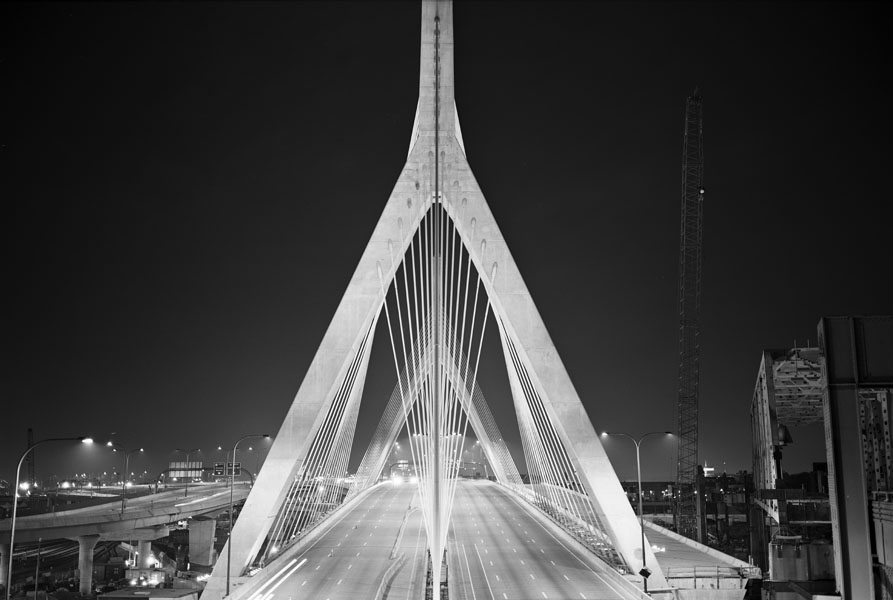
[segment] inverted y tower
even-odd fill
[[[678,458],[677,467],[677,526],[680,534],[703,542],[697,490],[698,442],[700,322],[702,266],[702,229],[704,190],[703,183],[702,102],[697,87],[686,103],[683,154],[679,273],[679,355],[677,405]]]
[[[448,386],[473,393],[476,381],[449,379],[464,355],[452,349],[450,332],[465,331],[455,321],[458,296],[441,282],[455,269],[445,268],[444,239],[438,231],[450,231],[469,258],[464,270],[474,269],[499,332],[515,408],[531,434],[528,445],[545,457],[539,449],[548,443],[550,468],[557,480],[579,479],[579,486],[566,488],[588,498],[603,530],[600,534],[633,573],[645,562],[652,571],[647,583],[659,589],[668,585],[649,543],[642,552],[640,526],[584,407],[466,158],[454,95],[454,48],[452,4],[449,0],[424,0],[422,6],[419,96],[407,157],[399,177],[265,461],[228,542],[233,547],[222,554],[203,593],[203,600],[240,599],[245,587],[229,586],[246,582],[255,568],[267,568],[282,556],[277,525],[290,515],[292,498],[319,472],[329,477],[344,447],[340,440],[352,437],[379,316],[389,322],[396,373],[402,373],[396,348],[405,332],[409,339],[405,372],[414,375],[434,373],[424,388],[427,398],[415,399],[413,388],[403,407],[430,405],[430,419],[419,432],[427,439],[429,469],[418,487],[432,500],[422,504],[432,562],[432,579],[436,582],[448,531],[451,502],[449,460],[450,413],[440,412]],[[388,309],[387,291],[402,280],[404,292],[416,284],[406,285],[407,273],[424,260],[425,266],[418,276],[426,282],[420,315],[413,326],[392,326],[395,316],[400,323],[400,304],[394,304],[396,315]],[[402,307],[419,304],[411,291]],[[429,350],[434,357],[423,365],[418,358]]]

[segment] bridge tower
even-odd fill
[[[701,500],[698,495],[698,438],[700,326],[702,252],[702,229],[704,190],[703,185],[702,110],[701,97],[697,87],[686,103],[683,151],[679,273],[679,355],[677,405],[678,451],[677,474],[677,524],[679,533],[702,542],[704,535],[699,508]]]
[[[286,556],[304,530],[295,530],[294,507],[345,475],[345,464],[357,419],[377,323],[387,321],[398,384],[398,398],[408,429],[411,421],[423,461],[418,487],[432,565],[432,580],[436,582],[448,530],[455,479],[455,456],[461,456],[459,414],[471,407],[483,328],[490,314],[498,330],[515,407],[528,449],[551,480],[534,482],[542,488],[585,498],[599,527],[592,533],[622,561],[626,573],[636,574],[646,563],[651,572],[646,584],[660,589],[668,585],[650,545],[642,545],[641,527],[536,306],[467,159],[455,101],[453,7],[451,0],[422,0],[419,95],[406,162],[263,465],[232,533],[231,563],[228,550],[223,552],[204,591],[204,600],[219,600],[229,593],[230,570],[236,583],[230,594],[237,600],[250,573]],[[484,436],[484,451],[489,457],[498,453],[497,443]],[[478,350],[474,358],[462,348],[464,341],[473,337]],[[328,514],[332,503],[315,502],[310,510]]]

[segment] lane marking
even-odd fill
[[[487,575],[486,570],[483,564],[482,558],[475,544],[475,550],[479,559],[487,586],[490,593],[491,599],[492,600],[494,599],[492,588],[490,584],[489,579]],[[463,550],[464,552],[464,545]]]
[[[466,566],[466,570],[468,574],[468,579],[470,583],[471,577],[470,567],[464,545],[462,545],[462,551],[465,561]],[[473,600],[476,600],[476,596],[473,584],[471,586],[472,596]],[[491,593],[491,599],[492,597],[492,591]],[[458,548],[458,545],[455,546]]]
[[[539,521],[533,520],[540,528],[557,542],[566,552],[572,556],[592,573],[613,591],[621,597],[625,594],[616,588],[615,586],[580,558],[577,554],[573,552],[566,546]],[[503,490],[498,491],[513,501],[521,510],[525,510],[518,501]],[[549,560],[554,565],[554,561]]]

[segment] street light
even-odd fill
[[[41,440],[29,446],[21,456],[17,466],[13,502],[13,510],[10,531],[9,558],[8,564],[7,577],[6,600],[9,600],[12,586],[12,574],[15,530],[17,515],[17,505],[21,465],[28,454],[37,446],[46,443],[56,441],[78,441],[82,443],[89,444],[93,444],[93,439],[85,436],[80,436],[76,437],[52,438]]]
[[[117,443],[110,441],[109,440],[106,445],[112,448],[115,453],[120,449],[124,454],[125,457],[124,462],[124,468],[122,482],[121,517],[125,511],[126,501],[126,482],[129,465],[129,456],[137,452],[143,452],[144,448],[139,448],[126,451],[124,447]]]
[[[643,495],[641,474],[640,445],[645,438],[655,435],[672,435],[670,431],[656,432],[650,432],[643,435],[637,439],[630,435],[625,433],[616,433],[604,431],[601,435],[604,437],[609,436],[618,436],[628,438],[635,444],[636,450],[638,489],[638,507],[641,535],[642,568],[639,573],[643,578],[643,591],[647,593],[647,580],[651,573],[646,564],[643,506]]]
[[[236,453],[239,443],[247,439],[256,438],[261,438],[268,439],[271,437],[267,434],[253,434],[244,436],[235,442],[232,452],[232,464],[231,468],[227,465],[230,471],[230,490],[229,513],[229,520],[227,548],[226,585],[226,596],[230,595],[230,573],[231,559],[233,522],[234,518],[233,513],[233,494],[234,482],[235,462]]]
[[[186,465],[185,472],[187,473],[185,489],[184,493],[184,497],[188,497],[188,487],[189,479],[192,477],[188,475],[190,473],[189,460],[190,454],[193,452],[198,452],[202,451],[198,448],[188,449],[183,449],[177,448],[176,451],[186,453]]]

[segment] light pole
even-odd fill
[[[56,441],[77,441],[87,444],[93,444],[92,438],[81,436],[77,437],[51,438],[41,440],[29,446],[21,456],[17,466],[13,502],[13,510],[10,531],[9,558],[8,564],[7,577],[6,600],[9,600],[12,586],[12,574],[14,547],[14,542],[17,513],[17,504],[21,465],[28,454],[37,446],[46,443]]]
[[[117,452],[119,448],[124,454],[125,457],[124,462],[124,468],[122,482],[121,516],[123,516],[126,504],[126,482],[129,465],[129,458],[131,454],[138,452],[143,452],[144,448],[139,448],[126,451],[124,447],[109,440],[106,445],[112,448],[114,452]]]
[[[185,472],[190,474],[190,464],[189,460],[191,452],[198,452],[202,451],[198,448],[188,449],[183,449],[177,448],[176,451],[180,452],[184,452],[186,455],[186,465]],[[191,476],[187,474],[184,494],[184,497],[188,497],[188,483]]]
[[[638,508],[640,524],[641,536],[642,568],[639,573],[643,578],[643,591],[647,593],[647,580],[651,573],[646,564],[643,506],[643,495],[641,474],[640,445],[645,438],[655,435],[672,435],[670,431],[656,432],[650,432],[643,435],[637,439],[630,435],[625,433],[616,433],[604,431],[601,436],[618,436],[628,438],[635,444],[637,465],[638,497]]]
[[[234,482],[235,462],[236,453],[239,443],[247,439],[256,438],[261,438],[268,439],[271,437],[267,434],[252,434],[244,436],[235,442],[232,452],[232,467],[225,465],[228,470],[229,468],[230,483],[229,520],[227,547],[226,589],[226,596],[230,595],[230,569],[231,565],[232,537],[234,515],[233,514],[233,494]]]

